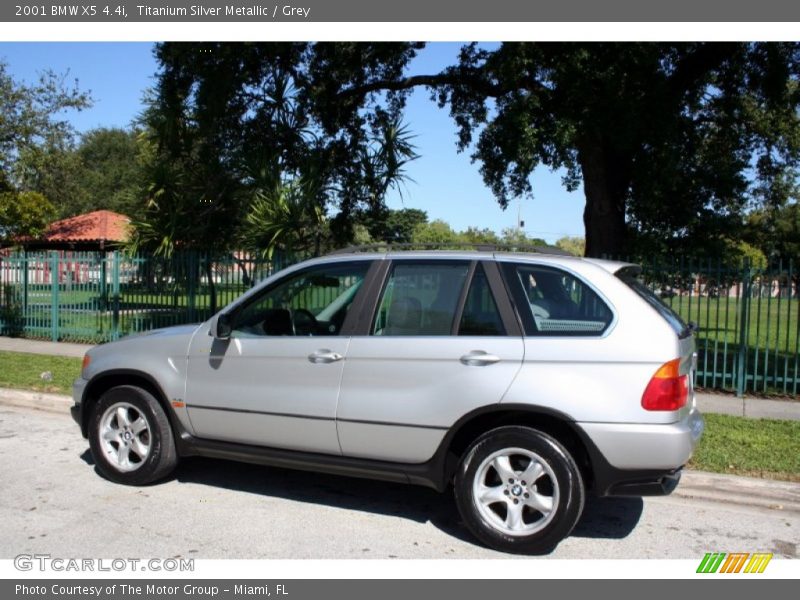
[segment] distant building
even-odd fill
[[[29,250],[56,250],[95,251],[112,250],[125,244],[130,239],[130,217],[108,210],[98,210],[57,221],[50,224],[40,238],[19,240],[18,244]]]
[[[26,254],[23,259],[13,246],[0,251],[0,280],[6,283],[46,284],[52,281],[51,272],[53,265],[51,251],[56,252],[59,258],[57,265],[58,282],[66,285],[109,280],[107,253],[123,246],[130,239],[130,217],[109,210],[100,210],[52,222],[39,238],[17,238],[14,243],[17,248],[21,246]],[[92,252],[97,254],[82,255],[83,252]]]

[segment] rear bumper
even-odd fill
[[[650,496],[670,494],[679,483],[683,466],[687,463],[703,432],[704,422],[700,413],[694,407],[679,422],[668,424],[632,424],[578,423],[589,453],[593,474],[593,492],[600,496]]]
[[[669,424],[584,423],[577,423],[584,433],[611,466],[622,470],[654,470],[669,471],[679,468],[688,461],[702,434],[704,425],[702,417],[695,407],[679,421]]]
[[[601,495],[610,496],[658,496],[669,495],[677,486],[681,478],[682,468],[673,471],[662,473],[640,473],[619,471],[610,479],[622,478],[618,481],[610,481]]]

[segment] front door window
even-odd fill
[[[235,315],[232,336],[239,338],[273,336],[339,336],[348,311],[365,278],[369,265],[366,260],[352,263],[330,264],[311,268],[289,276],[246,305]]]

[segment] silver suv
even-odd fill
[[[672,491],[704,428],[693,396],[694,342],[691,329],[636,279],[639,268],[626,263],[536,253],[391,251],[383,253],[344,253],[306,261],[273,275],[202,324],[162,329],[96,347],[87,352],[81,376],[75,383],[73,415],[89,443],[100,474],[121,484],[144,485],[170,475],[181,456],[198,455],[423,485],[445,492],[451,485],[465,526],[484,544],[503,551],[537,553],[550,551],[571,532],[581,515],[587,491],[601,496],[666,494]]]

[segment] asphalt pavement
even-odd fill
[[[440,494],[424,488],[198,458],[184,461],[172,479],[160,484],[139,488],[122,486],[104,480],[95,471],[87,443],[67,414],[0,405],[0,559],[23,553],[47,553],[57,556],[124,556],[228,558],[509,558],[477,544],[462,526],[451,494]],[[548,557],[561,558],[697,558],[711,551],[772,552],[778,557],[797,558],[800,541],[800,484],[689,472],[671,497],[592,499],[575,531]]]

